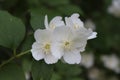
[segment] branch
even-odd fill
[[[13,59],[18,58],[30,52],[30,50],[26,50],[28,51],[22,52],[19,54],[15,55],[9,59],[3,62],[0,66],[0,68],[12,61]]]

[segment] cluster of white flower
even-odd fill
[[[109,6],[108,11],[110,13],[117,17],[120,17],[120,0],[112,0],[112,4],[113,5]]]
[[[101,59],[103,62],[105,67],[106,67],[116,72],[116,73],[120,73],[120,60],[116,55],[112,54],[112,55],[107,56],[109,55],[103,55],[101,58]]]
[[[36,42],[33,43],[31,51],[32,53],[32,55],[35,60],[39,60],[44,59],[47,64],[51,64],[55,63],[60,59],[62,58],[66,63],[71,64],[79,64],[81,61],[81,57],[80,52],[83,52],[85,49],[87,42],[87,40],[95,38],[97,33],[92,31],[91,29],[87,29],[84,27],[84,23],[79,19],[79,14],[75,13],[69,17],[65,17],[65,24],[64,22],[60,16],[55,17],[51,20],[49,24],[48,23],[48,19],[46,15],[45,17],[45,21],[44,21],[46,29],[41,30],[41,29],[36,30],[34,34],[34,35]]]

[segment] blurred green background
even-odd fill
[[[39,28],[44,29],[44,18],[47,13],[49,20],[50,21],[53,17],[58,16],[63,16],[63,17],[72,15],[74,13],[78,13],[80,14],[80,18],[84,23],[87,19],[91,19],[94,23],[96,27],[95,31],[98,33],[97,38],[93,40],[89,40],[86,49],[86,54],[87,52],[91,52],[95,55],[94,64],[90,69],[84,67],[80,65],[71,65],[59,62],[58,63],[54,65],[54,69],[52,73],[51,72],[47,74],[46,74],[42,76],[49,77],[48,75],[52,75],[52,78],[49,80],[120,80],[120,73],[117,73],[112,70],[105,67],[100,59],[101,55],[110,55],[114,53],[114,54],[118,56],[118,57],[120,61],[120,17],[116,17],[113,15],[108,13],[108,7],[111,5],[112,1],[110,0],[0,0],[0,10],[4,11],[8,11],[11,15],[21,19],[25,26],[26,31],[25,32],[25,36],[23,40],[17,48],[17,53],[30,49],[32,44],[34,40],[33,35],[34,30],[38,29]],[[33,60],[31,56],[31,54],[28,54],[16,60],[16,63],[18,63],[18,65],[23,67],[24,72],[32,70],[31,69],[31,64]],[[13,52],[10,48],[4,47],[1,44],[0,49],[0,63],[10,58],[11,57]],[[12,78],[6,79],[8,78],[4,79],[3,77],[10,77],[13,75],[9,76],[10,72],[15,75],[16,72],[12,72],[16,68],[12,68],[10,71],[7,67],[6,71],[1,72],[0,75],[0,80],[13,80]],[[96,70],[98,74],[99,73],[95,79],[91,79],[89,76],[90,72],[94,75],[95,75]],[[32,77],[27,80],[33,80],[33,78]],[[42,71],[44,74],[45,69],[43,67],[44,71]],[[6,74],[6,72],[9,72],[9,74]],[[35,80],[39,80],[41,79],[37,79]],[[18,77],[19,75],[16,74]],[[18,36],[20,35],[15,35]],[[31,72],[30,75],[31,77]],[[13,79],[16,80],[18,79]]]

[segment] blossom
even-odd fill
[[[72,15],[70,16],[72,17],[65,17],[66,26],[70,27],[76,34],[76,31],[78,35],[79,33],[83,35],[88,37],[88,39],[91,39],[96,38],[97,33],[92,31],[89,27],[89,29],[87,29],[84,27],[84,23],[79,19],[79,14],[75,13]]]
[[[64,21],[62,21],[62,17],[58,16],[54,17],[50,22],[48,25],[48,18],[46,14],[44,24],[46,29],[50,30],[54,30],[57,26],[58,27],[66,25],[64,23]]]
[[[94,62],[94,55],[91,53],[83,53],[82,55],[82,59],[80,64],[87,68],[89,68],[93,66]]]
[[[44,59],[47,64],[52,64],[57,62],[58,60],[58,59],[54,57],[51,53],[51,43],[52,37],[51,39],[52,35],[52,32],[48,30],[44,29],[44,30],[39,29],[35,31],[34,35],[36,42],[33,43],[31,51],[32,53],[33,58],[38,61],[39,60]]]
[[[103,62],[105,67],[109,68],[109,69],[113,70],[118,73],[120,72],[120,67],[119,69],[120,62],[118,61],[120,61],[116,55],[113,54],[108,56],[107,55],[103,55],[101,58],[101,59]]]
[[[65,22],[66,20],[66,25],[65,25],[63,20],[62,22],[62,17],[58,16],[53,18],[48,25],[48,20],[47,16],[45,16],[45,20],[44,22],[46,29],[42,30],[40,29],[36,30],[34,36],[36,41],[33,43],[31,51],[32,53],[32,55],[35,60],[39,60],[44,59],[47,64],[51,64],[55,63],[60,59],[62,58],[66,63],[73,64],[79,64],[81,61],[81,57],[80,52],[83,52],[85,49],[87,42],[88,39],[91,39],[96,37],[96,34],[93,34],[96,32],[94,32],[90,29],[86,29],[83,24],[83,23],[79,18],[79,14],[73,14],[72,16],[68,18],[66,16]]]
[[[64,61],[70,64],[79,64],[81,60],[80,50],[81,51],[83,51],[87,42],[87,38],[86,36],[74,34],[70,28],[65,26],[61,27],[59,27],[55,28],[54,32],[53,33],[53,41],[54,45],[53,43],[51,49],[53,55],[57,58],[59,58],[59,59],[63,56]]]
[[[112,5],[109,6],[108,11],[111,15],[112,14],[117,17],[120,17],[120,0],[112,0]]]

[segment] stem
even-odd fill
[[[15,55],[9,59],[3,62],[0,66],[0,68],[7,64],[14,59],[22,56],[28,53],[29,51],[30,53],[30,50],[26,50],[28,51],[22,52],[19,54]]]
[[[16,49],[14,49],[13,51],[14,57],[16,54]]]
[[[16,57],[21,57],[22,55],[26,55],[25,54],[30,52],[30,50],[28,50],[26,51],[21,53],[15,56]]]

